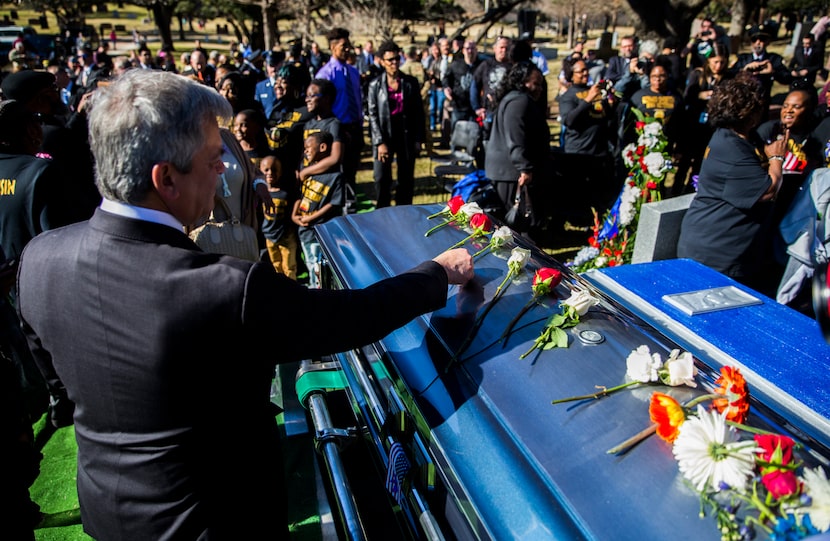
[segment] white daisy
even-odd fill
[[[748,479],[752,476],[755,463],[755,453],[761,451],[752,440],[742,441],[738,439],[737,431],[726,424],[725,414],[707,411],[699,404],[697,411],[697,416],[687,419],[680,428],[678,436],[674,443],[673,451],[681,472],[700,492],[709,491],[720,492],[723,483],[740,492],[746,489]]]

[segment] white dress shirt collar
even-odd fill
[[[115,201],[103,198],[100,207],[104,211],[124,217],[165,225],[175,229],[184,233],[184,225],[169,213]]]

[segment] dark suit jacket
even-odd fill
[[[615,83],[621,79],[624,75],[630,71],[629,64],[630,60],[618,55],[610,58],[603,78],[611,81]],[[632,60],[636,61],[636,57]]]
[[[369,124],[371,139],[374,148],[383,142],[393,148],[397,147],[395,139],[403,134],[405,147],[413,154],[409,157],[413,159],[417,152],[415,143],[422,143],[425,139],[425,119],[422,100],[420,94],[420,85],[414,77],[401,73],[401,83],[403,91],[403,122],[404,134],[393,133],[393,129],[389,105],[387,76],[385,72],[370,82],[367,96]]]
[[[760,59],[765,60],[769,60],[773,69],[773,73],[769,74],[753,74],[763,86],[766,101],[769,102],[772,88],[774,81],[787,85],[791,83],[791,78],[790,73],[783,61],[782,57],[776,53],[765,52]],[[755,60],[752,52],[739,54],[736,61],[730,68],[730,73],[733,75]]]
[[[819,47],[813,46],[809,55],[805,55],[804,47],[797,47],[794,52],[789,67],[789,71],[806,69],[808,71],[807,75],[802,77],[807,83],[814,84],[818,73],[823,66],[823,61],[824,51]]]
[[[437,263],[427,262],[409,272],[361,290],[311,290],[275,272],[272,266],[201,252],[187,236],[167,226],[117,216],[98,209],[90,221],[47,232],[31,241],[23,255],[18,276],[19,312],[35,358],[52,380],[59,375],[75,405],[75,426],[78,449],[78,491],[84,530],[98,540],[203,539],[256,539],[268,531],[278,538],[287,529],[278,517],[283,487],[278,432],[268,394],[275,364],[339,351],[375,341],[419,314],[442,307],[446,302],[447,275]]]

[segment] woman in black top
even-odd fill
[[[709,120],[715,131],[704,154],[697,193],[683,219],[677,250],[678,257],[693,259],[764,293],[774,295],[779,277],[771,267],[771,248],[770,224],[774,199],[781,185],[787,134],[765,145],[758,145],[753,138],[753,130],[765,112],[759,83],[746,74],[740,74],[716,87],[709,104]]]
[[[673,185],[666,190],[665,196],[670,197],[693,192],[693,184],[688,181],[687,177],[699,174],[703,153],[714,130],[708,123],[707,107],[715,87],[731,76],[728,69],[729,55],[727,49],[721,44],[715,44],[712,55],[707,58],[703,66],[689,70],[686,80],[684,100],[687,121],[678,142],[680,158],[677,164]]]
[[[543,216],[544,210],[538,207],[546,200],[542,191],[549,180],[550,132],[545,116],[538,106],[538,99],[542,90],[542,76],[540,70],[529,61],[513,65],[496,94],[498,103],[489,140],[487,144],[485,166],[486,176],[494,182],[497,192],[506,208],[512,204],[519,187],[528,185],[536,216]]]

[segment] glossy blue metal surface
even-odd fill
[[[685,348],[715,367],[727,364],[739,367],[753,382],[757,395],[763,393],[765,401],[777,410],[785,410],[789,421],[825,445],[830,447],[830,389],[822,384],[830,370],[830,347],[824,339],[817,322],[692,260],[678,259],[610,268],[587,273],[586,278],[599,287],[625,300],[628,307]],[[701,290],[726,285],[732,285],[763,301],[762,304],[690,316],[665,301],[663,295]]]
[[[527,271],[509,286],[503,298],[490,312],[472,344],[455,365],[447,367],[485,301],[489,301],[506,273],[509,248],[477,260],[475,281],[463,288],[451,286],[445,308],[424,316],[386,337],[381,343],[388,372],[408,390],[416,407],[411,413],[430,429],[426,438],[441,473],[480,539],[616,539],[693,540],[720,539],[713,520],[698,518],[698,496],[684,485],[669,446],[657,438],[648,439],[621,457],[609,455],[605,451],[648,426],[648,400],[655,389],[686,401],[703,389],[636,387],[598,400],[552,405],[552,399],[595,392],[595,386],[612,386],[624,382],[626,355],[642,343],[666,357],[675,344],[591,284],[534,248]],[[468,234],[450,225],[425,238],[423,233],[437,222],[426,217],[441,208],[435,205],[390,208],[334,219],[317,229],[330,267],[344,287],[359,288],[404,271],[446,249]],[[602,299],[570,333],[570,347],[518,358],[529,348],[560,300],[574,289],[588,289]],[[543,266],[561,269],[566,278],[543,306],[537,306],[520,321],[504,349],[496,342],[508,323],[531,298],[530,281],[535,270]],[[577,339],[578,332],[592,329],[605,339],[599,344],[586,344]],[[482,247],[468,243],[471,252]]]

